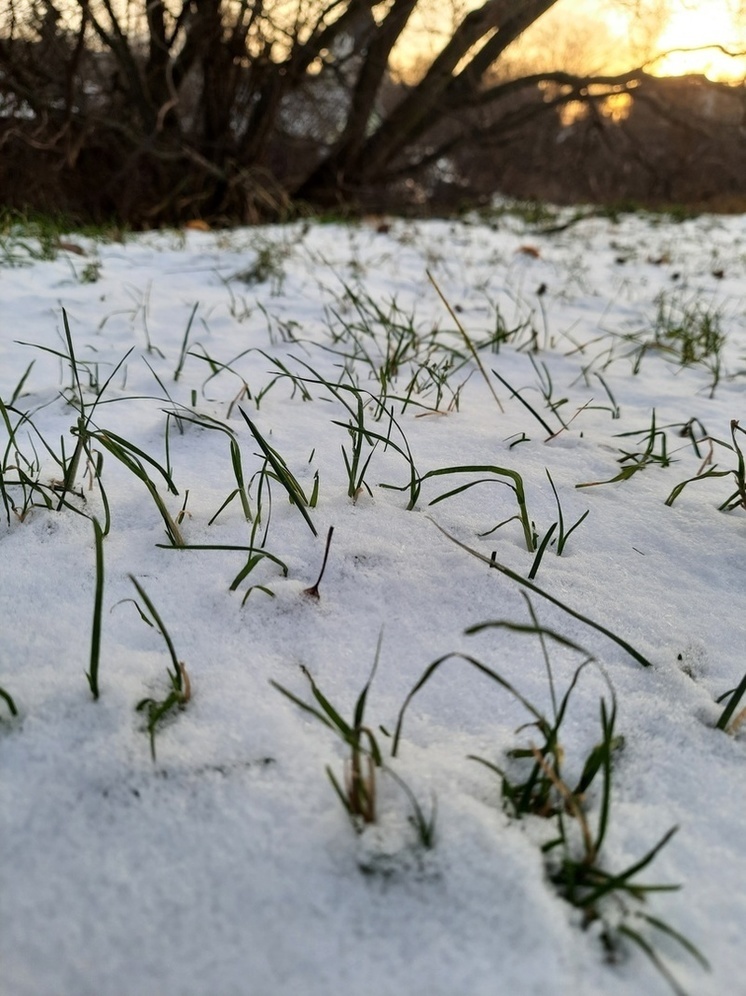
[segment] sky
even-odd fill
[[[654,71],[662,75],[681,75],[687,73],[702,73],[714,80],[728,80],[742,78],[746,69],[746,58],[732,59],[716,48],[700,48],[709,45],[722,45],[730,51],[746,51],[746,31],[743,18],[739,19],[731,4],[724,0],[704,0],[704,2],[680,4],[665,25],[657,40],[657,48],[662,51],[683,48],[699,48],[699,51],[675,52],[658,62]]]
[[[558,64],[577,72],[617,72],[646,60],[650,55],[670,49],[722,45],[732,50],[746,50],[746,14],[739,19],[736,2],[729,0],[668,0],[668,15],[656,12],[664,5],[655,3],[626,3],[622,0],[560,0],[515,45],[509,56],[519,62],[526,59],[545,68],[557,68]],[[655,63],[650,71],[663,75],[680,75],[686,73],[703,73],[712,79],[739,79],[746,73],[746,59],[733,59],[710,47],[697,52],[675,53]],[[424,49],[437,51],[447,37],[448,25],[427,2],[413,15],[417,44]],[[414,43],[410,40],[402,47],[407,49]],[[635,10],[639,5],[643,10],[642,16]],[[480,6],[475,0],[470,6]]]
[[[568,56],[596,69],[620,68],[614,64],[630,43],[641,51],[650,43],[658,52],[669,49],[721,45],[737,50],[746,50],[746,10],[739,16],[742,4],[736,0],[625,0],[560,0],[519,43],[518,51],[525,52],[527,44],[531,49],[531,59],[541,61],[541,52],[556,63],[558,53],[566,63]],[[451,15],[443,13],[452,7],[437,0],[425,0],[417,5],[404,39],[398,47],[401,63],[411,59],[413,51],[432,52],[441,48],[450,33]],[[662,74],[704,73],[712,79],[741,79],[746,72],[746,58],[732,59],[713,48],[696,52],[673,54],[657,63],[653,71]],[[461,12],[481,6],[483,0],[461,0]],[[670,12],[666,16],[655,13],[665,8]],[[623,54],[624,67],[629,66],[629,59]]]
[[[666,4],[626,4],[617,0],[606,0],[601,4],[580,0],[564,0],[548,13],[544,25],[561,36],[568,23],[568,13],[576,11],[580,19],[580,31],[587,30],[583,43],[585,59],[598,46],[597,62],[607,61],[613,70],[621,48],[623,61],[627,64],[670,49],[699,48],[696,52],[676,52],[655,63],[651,71],[661,75],[681,75],[685,73],[704,73],[712,79],[742,78],[746,69],[746,60],[730,58],[715,48],[704,47],[721,45],[732,51],[746,51],[746,16],[739,16],[734,0],[671,0]],[[599,17],[609,32],[605,39],[603,30],[599,35]],[[577,28],[574,24],[569,37],[577,36]],[[628,45],[632,49],[629,55],[624,50]]]

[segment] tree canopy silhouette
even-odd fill
[[[488,0],[462,8],[453,0],[448,36],[431,57],[403,79],[395,69],[402,42],[414,16],[432,0],[6,0],[10,7],[0,28],[0,174],[6,198],[15,203],[63,207],[95,217],[116,216],[135,224],[173,223],[196,217],[250,222],[280,213],[299,199],[315,205],[368,204],[420,195],[448,168],[449,158],[486,138],[503,143],[529,122],[572,102],[600,104],[612,94],[654,91],[657,80],[640,65],[620,74],[576,74],[561,66],[534,72],[502,72],[503,59],[515,41],[561,0]]]

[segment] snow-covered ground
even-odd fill
[[[746,673],[746,513],[717,508],[736,492],[746,367],[746,219],[703,217],[678,224],[652,217],[590,218],[546,235],[508,214],[485,220],[296,225],[227,232],[158,233],[102,244],[76,236],[50,260],[31,260],[28,240],[7,234],[0,255],[0,441],[4,484],[0,518],[0,686],[12,701],[0,700],[0,987],[6,996],[331,996],[666,993],[673,985],[623,930],[632,928],[690,995],[736,992],[742,984],[746,899],[746,741],[743,728],[717,730],[727,694]],[[600,701],[612,706],[611,684],[617,709],[607,830],[594,865],[616,875],[641,861],[674,825],[680,829],[631,882],[682,886],[636,899],[606,895],[590,925],[554,882],[563,848],[541,849],[565,827],[570,859],[587,855],[578,809],[595,838],[603,807],[603,769],[580,800],[567,800],[602,733]],[[451,653],[469,656],[500,676],[553,723],[551,687],[540,636],[504,625],[464,632],[490,620],[532,628],[531,608],[541,626],[557,699],[588,655],[559,732],[562,764],[550,800],[555,815],[517,815],[501,801],[501,778],[475,755],[521,782],[534,762],[507,752],[545,743],[522,701],[463,657],[448,658],[408,702],[395,758],[392,735],[408,694],[434,660]],[[310,681],[350,725],[381,640],[363,719],[380,750],[375,821],[355,830],[324,769],[344,785],[347,744],[275,686],[321,710]],[[165,700],[173,659],[140,591],[157,612],[190,681],[191,699],[156,725],[153,762],[142,699]],[[539,545],[559,516],[549,471],[562,509],[564,533],[588,510],[559,555],[556,527],[528,590],[453,541],[527,579]],[[104,531],[98,700],[89,688],[97,571],[93,517]],[[70,493],[59,489],[79,426],[98,465],[81,460]],[[413,822],[412,795],[435,828],[433,847],[425,847]],[[640,911],[669,925],[708,958],[710,971]],[[289,501],[281,460],[309,500],[309,508]],[[319,576],[329,527],[335,527],[318,600],[305,593]],[[677,485],[713,467],[728,474],[690,483],[667,505]],[[65,309],[85,408],[68,361]],[[251,522],[236,495],[239,454]],[[181,535],[169,539],[159,500]],[[347,494],[357,446],[356,501]],[[420,480],[428,470],[479,468]],[[252,548],[266,554],[241,578]],[[611,631],[629,650],[562,606]],[[525,487],[525,530],[515,490]],[[608,958],[603,933],[619,942]]]

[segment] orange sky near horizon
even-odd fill
[[[635,14],[634,5],[614,0],[560,0],[507,50],[504,64],[541,71],[561,67],[580,74],[621,72],[645,62],[652,55],[675,49],[692,49],[688,52],[676,51],[649,64],[649,71],[656,75],[675,76],[687,74],[702,74],[713,80],[742,81],[746,78],[746,4],[735,0],[669,0],[670,14],[661,24],[654,21],[656,5],[641,3],[642,14]],[[446,42],[450,34],[449,23],[443,20],[439,0],[426,1],[417,11],[398,47],[395,62],[404,76],[408,75],[413,61],[430,61]],[[714,45],[735,52],[745,52],[740,58],[731,58]],[[480,7],[485,0],[467,0],[464,9]],[[741,5],[744,10],[739,22],[737,10]]]
[[[649,70],[657,75],[705,74],[712,80],[743,81],[746,77],[746,0],[638,0],[637,4],[620,0],[559,0],[512,48],[521,62],[524,56],[541,69],[556,68],[561,65],[573,72],[617,72],[638,64],[653,51],[658,52],[674,49],[699,49],[687,52],[677,51],[651,64]],[[414,60],[431,58],[446,44],[452,25],[444,10],[451,5],[443,0],[423,0],[418,6],[397,50],[399,69],[406,75]],[[482,6],[486,0],[456,0],[456,8],[462,12]],[[671,9],[670,17],[660,25],[654,22],[656,8],[666,4]],[[743,56],[731,58],[712,45],[742,52]],[[128,9],[126,0],[114,0],[113,6]],[[635,13],[635,6],[643,13]]]
[[[746,51],[746,32],[743,25],[738,25],[727,4],[709,0],[686,10],[682,10],[671,18],[658,39],[658,48],[662,50],[678,48],[691,48],[718,43],[730,51]],[[654,68],[657,75],[681,75],[687,73],[701,73],[714,80],[742,80],[746,74],[746,55],[735,59],[714,48],[701,48],[697,51],[672,53],[658,62]]]
[[[746,4],[739,21],[738,8],[742,5],[732,0],[670,0],[671,14],[663,23],[661,30],[650,39],[655,53],[672,52],[651,65],[651,72],[657,75],[676,76],[692,73],[705,75],[712,80],[743,80],[746,76]],[[635,26],[635,14],[607,0],[602,16],[612,34],[625,44]],[[579,8],[584,9],[589,17],[593,11],[598,16],[598,3],[580,0]],[[732,52],[744,52],[743,56],[734,59],[715,47],[720,46]],[[670,51],[690,48],[691,51]]]

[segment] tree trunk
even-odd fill
[[[391,51],[406,25],[419,0],[396,0],[366,51],[364,61],[355,84],[344,130],[334,149],[304,182],[297,194],[300,198],[336,200],[344,189],[346,174],[351,164],[356,160],[365,141],[369,124],[382,84],[387,72]]]
[[[466,15],[442,51],[435,59],[425,75],[372,135],[366,137],[365,132],[383,75],[376,77],[377,63],[369,67],[368,62],[378,56],[373,45],[360,75],[355,96],[361,98],[358,106],[353,99],[354,121],[352,113],[342,141],[299,189],[298,196],[333,201],[339,194],[381,179],[387,167],[449,110],[451,105],[464,102],[465,94],[478,92],[484,74],[503,50],[558,0],[485,0],[482,6]],[[454,75],[457,66],[481,40],[487,41],[458,74]],[[409,2],[405,20],[396,36],[401,32],[416,3]],[[382,27],[386,25],[400,4],[395,6]],[[371,85],[377,80],[375,92],[371,93]]]

